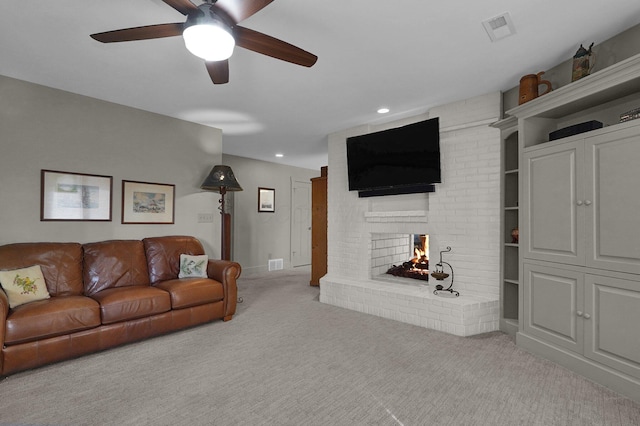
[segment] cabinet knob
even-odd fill
[[[582,316],[583,314],[583,312],[582,311],[578,311],[576,312],[577,316]]]
[[[593,203],[589,200],[585,200],[584,204],[587,206],[589,206]]]
[[[586,313],[585,313],[583,317],[586,319],[588,319],[592,316],[590,314]]]
[[[583,201],[582,200],[578,200],[577,203],[578,207],[579,206],[583,205]]]

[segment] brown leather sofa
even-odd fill
[[[0,374],[5,375],[93,352],[218,319],[231,320],[236,310],[237,290],[236,281],[241,271],[240,264],[230,261],[208,260],[207,278],[178,278],[180,254],[204,255],[203,245],[195,238],[186,236],[151,237],[141,240],[115,240],[83,244],[77,243],[19,243],[0,246],[0,270],[8,270],[40,265],[51,298],[30,302],[10,309],[5,291],[0,291],[0,341],[2,348],[0,359]]]

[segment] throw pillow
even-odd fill
[[[207,277],[207,271],[208,255],[196,255],[180,254],[180,269],[178,277],[180,278],[195,277]]]
[[[4,270],[0,271],[0,284],[6,293],[8,297],[10,308],[14,308],[20,305],[34,301],[46,299],[50,298],[47,288],[45,280],[39,265],[35,265],[30,267],[12,270]]]

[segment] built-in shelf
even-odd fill
[[[519,321],[515,319],[512,319],[504,318],[502,319],[501,320],[501,330],[502,330],[509,334],[514,335],[518,332],[519,326]]]
[[[632,93],[638,92],[640,88],[640,55],[635,55],[579,80],[556,89],[545,95],[506,111],[506,115],[522,118],[531,117],[560,118],[576,112],[599,106],[624,97]]]
[[[518,331],[519,305],[519,247],[517,243],[513,243],[512,231],[519,228],[519,141],[517,121],[514,117],[510,117],[493,124],[493,126],[501,129],[502,133],[502,213],[501,224],[503,244],[501,250],[501,311],[500,330],[513,335]]]
[[[603,123],[604,127],[622,127],[625,123],[619,123],[620,115],[640,105],[640,55],[636,55],[597,72],[509,110],[506,113],[519,119],[520,145],[523,149],[530,148],[549,141],[549,133],[576,124],[593,120]],[[602,128],[587,132],[591,135],[596,135]]]

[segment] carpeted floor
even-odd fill
[[[240,294],[244,299],[233,321],[213,323],[11,376],[0,383],[0,425],[410,425],[640,425],[640,405],[552,363],[517,349],[510,337],[498,332],[463,338],[318,303],[319,290],[308,286],[309,269],[298,269],[240,278]]]

